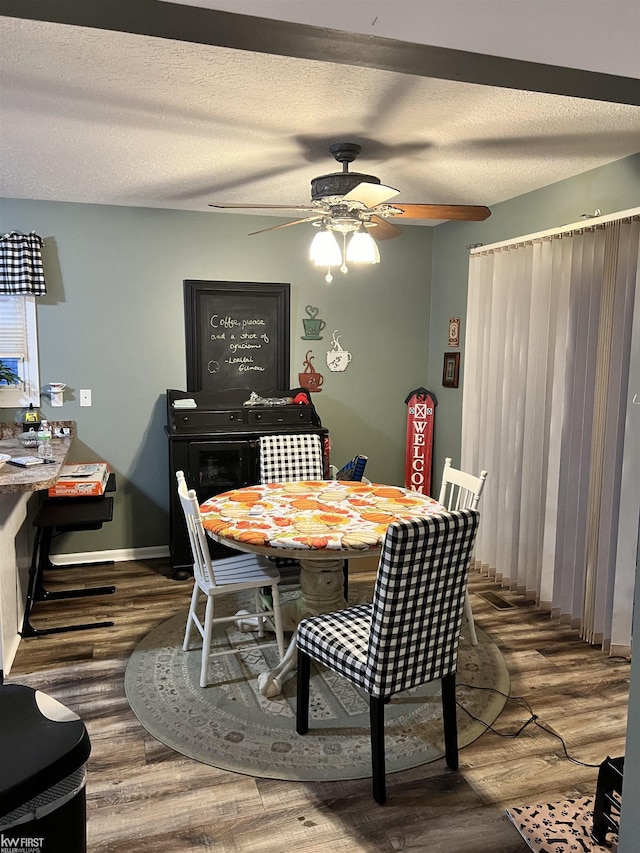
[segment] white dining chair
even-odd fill
[[[183,643],[183,651],[189,651],[192,630],[195,626],[202,638],[202,652],[200,676],[200,686],[206,688],[209,656],[240,652],[244,647],[238,647],[211,652],[212,629],[214,625],[242,621],[244,627],[249,619],[256,619],[258,637],[264,637],[266,624],[275,634],[280,660],[284,655],[285,647],[278,586],[280,575],[276,567],[266,558],[253,554],[241,554],[220,560],[212,561],[195,490],[188,490],[183,471],[176,472],[179,497],[184,513],[193,556],[194,584]],[[230,615],[214,617],[214,599],[218,597],[247,590],[255,590],[255,612]],[[197,610],[202,595],[206,598],[204,621],[199,618]]]
[[[481,470],[479,477],[451,467],[452,458],[446,457],[438,501],[450,511],[464,509],[477,509],[488,474],[487,470]],[[472,645],[477,645],[478,642],[468,589],[465,599],[465,614],[469,627],[470,640]]]

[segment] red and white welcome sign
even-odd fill
[[[431,494],[431,481],[434,417],[437,400],[427,389],[421,388],[412,392],[405,401],[408,407],[405,472],[405,488],[427,495]]]

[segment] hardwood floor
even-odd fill
[[[192,583],[171,581],[165,562],[128,562],[84,570],[87,586],[113,581],[118,585],[114,596],[38,604],[32,622],[41,626],[75,620],[115,618],[115,627],[23,640],[7,682],[26,684],[43,690],[76,711],[87,725],[92,744],[87,783],[88,835],[90,853],[181,853],[194,850],[222,853],[335,853],[411,851],[419,853],[525,853],[527,846],[505,816],[505,807],[554,801],[595,793],[597,768],[574,765],[565,758],[560,741],[532,723],[516,738],[504,738],[489,732],[460,752],[460,771],[449,771],[442,761],[388,776],[388,803],[380,808],[371,799],[369,780],[328,783],[285,782],[249,777],[218,770],[178,755],[148,735],[129,708],[122,685],[129,653],[150,628],[188,606]],[[571,756],[591,764],[623,753],[630,664],[587,646],[569,629],[557,625],[527,602],[474,573],[470,581],[475,622],[501,647],[511,674],[511,695],[525,697],[542,724],[563,736]],[[530,715],[519,703],[509,702],[495,725],[500,732],[514,733]],[[79,572],[55,571],[49,586],[77,584]],[[514,606],[498,610],[477,594],[492,591]],[[371,574],[354,573],[350,584],[372,584]]]

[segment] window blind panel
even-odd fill
[[[0,295],[0,357],[25,359],[27,352],[25,305],[25,300],[23,296]]]
[[[635,466],[640,470],[637,434],[629,436],[629,407],[636,415],[638,395],[630,367],[630,356],[640,363],[640,332],[632,323],[640,308],[637,289],[640,224],[636,215],[556,234],[547,233],[470,255],[463,405],[462,468],[469,471],[487,468],[489,475],[482,502],[482,520],[476,541],[476,564],[510,588],[536,594],[540,606],[568,620],[590,642],[609,642],[622,649],[629,645],[640,487],[623,476],[627,450],[635,441]],[[624,518],[621,546],[620,517]],[[626,507],[631,493],[633,506]]]
[[[555,337],[551,338],[550,374],[548,378],[549,408],[548,448],[542,560],[539,585],[539,603],[546,609],[552,609],[554,598],[554,586],[555,570],[558,559],[557,547],[563,545],[557,533],[564,528],[566,508],[565,503],[561,498],[562,468],[562,428],[565,417],[566,402],[565,387],[568,381],[569,366],[567,357],[570,323],[571,266],[573,250],[572,241],[563,240],[552,242],[552,280],[557,299],[552,305],[555,309],[555,318],[551,318],[551,324],[555,329]]]
[[[603,402],[603,423],[601,491],[599,497],[599,525],[596,556],[594,562],[596,570],[592,592],[591,610],[593,636],[599,641],[600,636],[608,637],[613,618],[613,601],[616,578],[618,527],[623,506],[622,493],[622,470],[625,434],[626,401],[630,372],[629,360],[626,356],[630,352],[633,323],[639,222],[617,222],[609,226],[605,272],[612,289],[611,319],[607,344],[608,349],[609,369],[606,379],[606,398]],[[635,230],[635,240],[630,239]]]
[[[622,453],[616,537],[614,589],[612,599],[611,653],[629,655],[631,651],[630,639],[632,635],[635,568],[640,557],[640,441],[640,335],[640,221],[624,224],[621,234],[629,244],[625,251],[626,278],[629,291],[634,293],[629,309],[624,314],[631,324],[629,351],[628,374],[625,381],[621,416],[624,420],[624,441]]]

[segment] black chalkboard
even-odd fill
[[[184,287],[187,363],[187,391],[224,391],[240,388],[263,392],[281,392],[289,388],[290,284],[198,281],[184,280]]]

